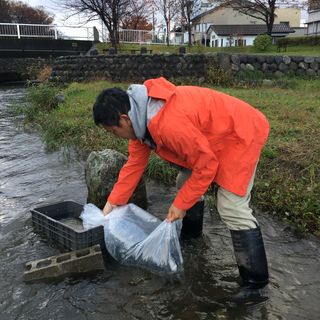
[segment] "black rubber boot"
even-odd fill
[[[258,298],[268,298],[268,290],[267,286],[269,277],[268,272],[268,268],[265,250],[260,228],[245,230],[230,230],[232,238],[235,255],[239,271],[243,284],[238,294],[234,296],[235,300]]]
[[[200,201],[198,201],[195,205],[188,210],[187,209],[186,215],[183,219],[182,225],[181,236],[182,239],[187,239],[196,238],[202,235],[203,224],[204,204],[204,200]]]

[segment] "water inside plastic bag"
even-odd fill
[[[179,240],[180,233],[182,225],[182,221],[178,220],[172,223],[167,222],[166,220],[162,221],[152,215],[146,211],[133,204],[116,207],[106,216],[103,215],[102,211],[92,204],[85,205],[80,217],[86,230],[103,224],[106,247],[109,253],[118,261],[122,264],[142,267],[156,273],[169,274],[183,273],[183,260]]]

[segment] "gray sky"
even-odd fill
[[[82,22],[79,17],[75,17],[68,19],[65,23],[65,16],[53,2],[49,0],[21,0],[26,3],[27,3],[31,6],[35,7],[36,6],[42,6],[48,11],[54,14],[55,16],[55,23],[59,25],[66,24],[78,24]],[[306,21],[308,16],[307,12],[303,10],[302,15],[302,20]],[[99,25],[99,21],[90,23],[90,26],[97,25]]]
[[[26,3],[33,7],[41,6],[45,8],[45,10],[55,15],[55,19],[54,23],[58,25],[62,25],[67,24],[67,25],[80,24],[84,21],[82,20],[81,20],[79,16],[75,16],[71,18],[66,21],[66,14],[60,11],[62,10],[53,2],[55,1],[45,0],[21,0],[21,1]],[[93,25],[99,24],[99,22],[95,22],[97,23],[90,23],[90,26]]]

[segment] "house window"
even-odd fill
[[[223,37],[221,40],[221,45],[219,46],[223,47]]]
[[[289,26],[290,25],[289,21],[280,21],[280,25],[281,24]]]
[[[244,39],[243,42],[243,46],[246,46],[246,39]]]
[[[218,40],[219,39],[215,40],[215,47],[218,47]]]

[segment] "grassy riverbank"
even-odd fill
[[[224,52],[228,53],[251,54],[257,54],[280,55],[285,55],[308,56],[320,56],[320,46],[314,45],[288,45],[285,51],[282,49],[279,53],[277,45],[272,45],[267,51],[259,52],[254,46],[236,47],[222,47],[224,48],[207,47],[199,44],[190,47],[186,45],[186,53],[201,53]],[[149,50],[152,50],[152,54],[177,53],[179,52],[179,45],[172,45],[168,46],[164,44],[143,44],[121,43],[119,46],[119,54],[130,54],[132,50],[136,50],[138,53],[141,47],[145,47]],[[110,47],[110,44],[102,43],[97,44],[97,48],[100,54],[104,54],[106,50]]]
[[[301,231],[310,232],[320,236],[320,131],[319,127],[320,119],[320,80],[288,80],[282,87],[264,88],[228,88],[222,87],[217,89],[245,100],[265,113],[271,124],[270,136],[262,154],[256,180],[253,196],[253,204],[289,222]],[[43,86],[31,88],[28,95],[33,105],[20,106],[17,111],[26,113],[26,121],[39,124],[42,128],[44,140],[49,148],[54,149],[64,146],[74,146],[87,151],[111,148],[126,153],[126,142],[114,137],[95,126],[92,119],[92,106],[98,93],[104,88],[114,86],[126,89],[129,84],[111,83],[104,81],[82,84],[74,83],[64,89],[50,88]],[[172,183],[176,174],[174,170],[155,156],[150,159],[147,175],[167,183]],[[54,96],[58,92],[63,93],[65,100],[57,106]]]

